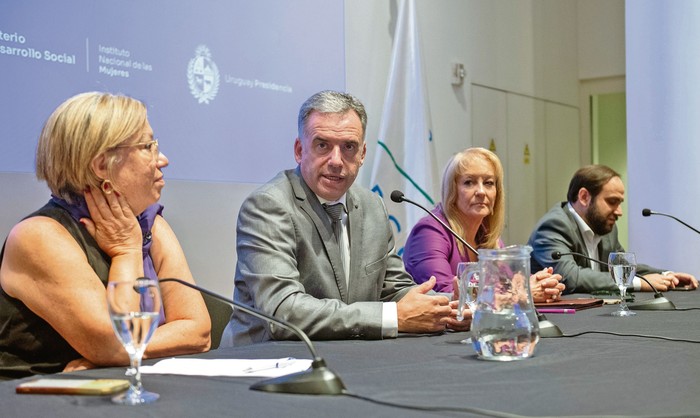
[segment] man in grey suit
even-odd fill
[[[588,293],[597,290],[618,290],[608,271],[607,260],[610,252],[625,251],[618,239],[616,221],[622,215],[621,204],[624,199],[624,185],[618,173],[605,165],[589,165],[579,169],[571,179],[567,196],[568,201],[556,205],[540,219],[530,237],[528,243],[533,249],[531,256],[532,270],[536,271],[548,266],[554,267],[554,272],[562,275],[562,281],[566,287],[565,293],[580,292]],[[685,286],[695,289],[699,284],[691,274],[666,271],[638,263],[637,273],[645,277],[658,291],[664,291],[677,286]],[[553,259],[551,254],[556,251],[563,253],[576,252],[601,261],[603,264],[592,262],[579,256],[564,255],[557,261]],[[652,291],[651,287],[645,282],[635,276],[633,286],[634,290]]]
[[[351,95],[332,91],[323,91],[312,96],[301,107],[298,119],[298,136],[294,144],[294,155],[298,165],[296,169],[284,171],[249,196],[240,209],[237,228],[237,256],[234,297],[237,301],[299,326],[313,339],[375,339],[395,337],[398,332],[439,332],[448,328],[464,330],[469,328],[470,316],[464,321],[456,321],[456,304],[444,295],[432,294],[435,278],[418,286],[404,270],[402,261],[394,252],[393,235],[383,203],[373,192],[353,184],[366,155],[364,137],[367,117],[363,105]],[[293,334],[235,310],[224,334],[221,345],[243,345],[274,339],[292,339]]]

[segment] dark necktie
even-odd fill
[[[349,274],[349,259],[348,248],[345,244],[344,233],[344,229],[342,223],[342,213],[344,209],[342,203],[335,203],[337,204],[330,205],[324,204],[323,206],[325,210],[331,218],[335,236],[338,244],[339,249],[344,272],[347,283]]]

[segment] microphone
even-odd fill
[[[433,213],[423,206],[409,199],[404,196],[403,192],[398,190],[394,190],[391,194],[391,200],[397,203],[406,202],[410,203],[420,208],[427,213],[443,226],[447,230],[457,239],[470,250],[476,255],[478,256],[478,252],[449,226],[443,221],[439,218]]]
[[[654,299],[652,300],[643,301],[633,304],[628,305],[630,309],[637,310],[675,310],[676,308],[674,304],[666,298],[645,278],[639,275],[634,275],[637,277],[646,282],[651,287],[654,292]],[[603,265],[607,265],[607,264],[597,259],[589,257],[581,253],[575,252],[569,252],[563,253],[559,251],[554,251],[551,255],[554,260],[558,260],[565,255],[575,255],[597,263]]]
[[[651,215],[656,215],[665,216],[673,219],[677,221],[695,232],[699,234],[700,234],[700,231],[674,216],[667,214],[659,212],[653,211],[647,208],[642,209],[642,214],[645,218]]]
[[[311,353],[313,358],[311,369],[304,371],[266,380],[253,384],[249,389],[269,392],[322,395],[336,395],[343,394],[346,388],[338,375],[327,367],[324,359],[318,355],[308,336],[298,327],[290,323],[281,320],[250,307],[183,280],[174,278],[159,279],[160,283],[175,282],[196,290],[231,305],[245,313],[269,323],[271,322],[294,333],[307,347]]]
[[[402,191],[397,190],[393,190],[390,196],[392,201],[399,203],[405,201],[414,205],[420,208],[427,213],[438,222],[458,240],[476,255],[478,256],[478,252],[448,225],[425,207],[405,197]],[[555,324],[550,321],[541,313],[537,312],[537,316],[540,330],[540,337],[546,338],[549,337],[558,337],[563,335],[563,333]]]

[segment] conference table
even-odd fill
[[[349,392],[378,402],[345,395],[330,396],[270,393],[251,390],[250,386],[261,378],[163,375],[143,375],[144,387],[161,395],[155,404],[136,406],[113,405],[108,396],[37,395],[15,394],[17,380],[0,383],[0,414],[4,417],[113,417],[136,416],[159,417],[346,417],[579,416],[700,416],[700,311],[700,293],[674,291],[663,294],[681,311],[638,311],[635,317],[621,318],[609,316],[618,306],[610,305],[578,311],[574,314],[547,314],[548,319],[557,325],[567,337],[540,339],[533,358],[509,362],[484,361],[477,358],[470,344],[461,343],[470,333],[447,332],[437,335],[403,335],[395,339],[375,341],[314,341],[317,352],[341,378]],[[250,346],[220,349],[189,357],[213,359],[248,358],[252,359],[288,357],[311,358],[306,346],[298,341],[276,341]],[[124,367],[89,370],[62,375],[66,377],[124,378]],[[637,300],[651,299],[653,294],[636,294]],[[158,359],[150,359],[143,364],[154,364]]]

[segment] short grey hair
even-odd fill
[[[362,128],[362,136],[363,142],[365,136],[367,117],[364,106],[357,98],[350,94],[331,90],[324,90],[313,95],[304,102],[299,110],[298,121],[298,136],[302,139],[307,121],[313,111],[321,113],[334,113],[343,114],[352,110],[357,114],[361,122]]]

